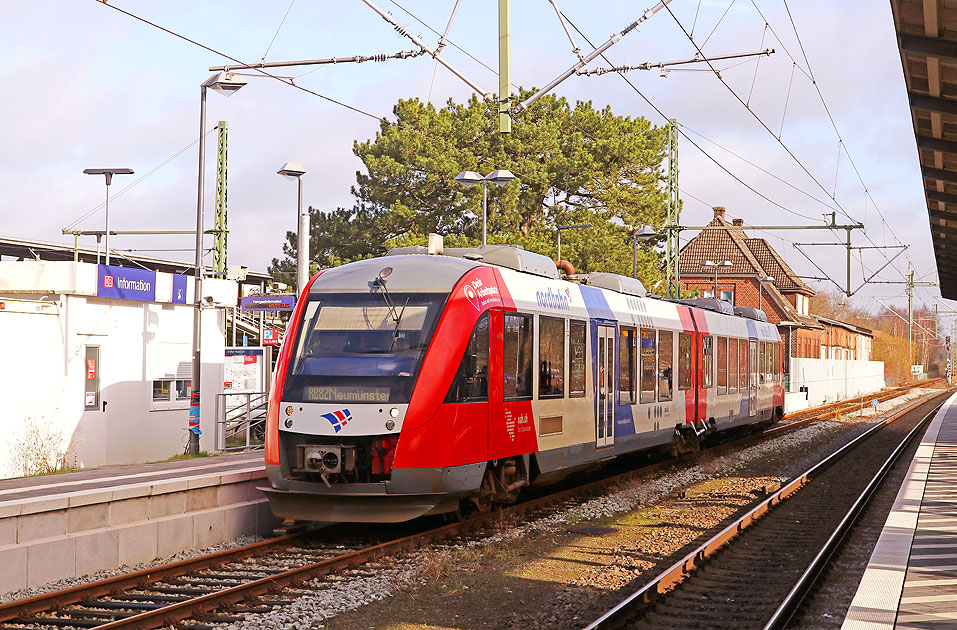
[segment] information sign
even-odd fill
[[[293,310],[296,301],[296,297],[292,295],[279,295],[275,296],[249,296],[241,298],[241,309],[244,311],[289,311]]]
[[[155,301],[156,272],[149,270],[103,265],[98,265],[98,273],[97,296],[129,300],[146,301]]]

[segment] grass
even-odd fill
[[[161,461],[176,461],[192,459],[198,458],[209,457],[214,455],[204,450],[196,454],[184,453],[178,454],[168,458],[168,459]]]
[[[63,473],[74,472],[80,470],[80,468],[76,466],[70,466],[68,467],[60,468],[55,470],[47,471],[36,472],[25,475],[25,477],[33,477],[49,475],[54,475]]]

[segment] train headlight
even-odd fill
[[[390,409],[389,413],[392,418],[397,418],[399,414],[399,412],[398,408],[394,407]]]
[[[284,423],[284,424],[287,429],[292,427],[293,425],[293,420],[289,418],[287,418]]]
[[[392,431],[393,430],[395,426],[395,422],[391,419],[387,421],[386,420],[385,427],[388,431]]]
[[[290,405],[285,408],[285,413],[287,416],[291,416],[293,414],[294,410],[293,406]]]

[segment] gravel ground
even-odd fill
[[[654,535],[643,538],[632,547],[617,548],[612,563],[587,569],[543,607],[501,622],[506,627],[562,627],[570,617],[563,614],[570,608],[581,609],[583,592],[605,593],[622,588],[701,535],[701,527],[713,527],[756,498],[755,490],[774,481],[783,481],[803,471],[816,461],[819,447],[844,434],[844,442],[896,409],[937,390],[919,388],[879,406],[809,426],[746,449],[701,461],[697,465],[656,472],[652,478],[633,480],[598,497],[572,503],[545,516],[501,528],[489,534],[406,554],[335,576],[314,580],[295,593],[296,601],[292,605],[274,608],[272,612],[248,616],[244,622],[221,626],[230,630],[252,630],[256,628],[325,628],[320,622],[390,596],[431,583],[438,567],[443,576],[455,568],[444,566],[447,559],[472,556],[468,553],[540,535],[658,505],[686,489],[719,476],[722,483],[709,492],[679,500],[662,514],[670,526],[657,529]],[[720,506],[713,499],[718,496],[740,498]],[[774,474],[755,475],[755,469],[775,468]],[[500,625],[490,620],[487,627]]]

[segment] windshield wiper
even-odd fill
[[[392,343],[390,347],[390,352],[394,352],[395,344],[399,336],[399,329],[401,322],[403,316],[410,299],[408,296],[405,304],[404,304],[402,309],[398,316],[395,320],[395,327],[394,327]]]
[[[381,294],[386,304],[390,310],[390,317],[396,322],[400,321],[401,316],[397,314],[394,302],[391,297],[386,286],[386,278],[378,277],[372,281],[373,288],[373,292],[377,292],[376,289],[380,289],[382,290]]]

